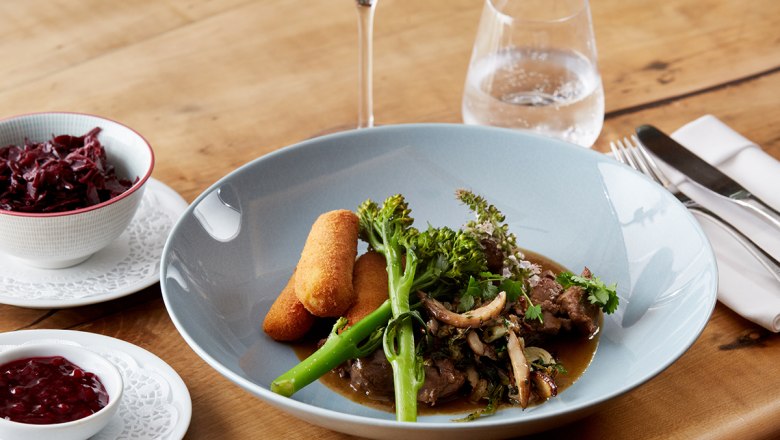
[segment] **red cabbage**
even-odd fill
[[[0,147],[0,209],[10,211],[33,213],[45,213],[71,211],[99,204],[119,195],[129,189],[134,184],[130,180],[117,178],[113,165],[107,162],[105,150],[96,137],[101,130],[97,127],[86,134],[78,137],[67,135],[52,136],[52,140],[41,143],[34,143],[26,139],[23,147],[12,145]]]

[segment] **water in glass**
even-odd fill
[[[469,73],[463,100],[463,118],[465,123],[527,129],[546,135],[557,137],[581,145],[591,146],[602,129],[604,106],[603,90],[598,72],[588,59],[573,51],[551,50],[546,51],[512,48],[492,55],[474,63]]]
[[[596,52],[587,0],[486,0],[467,76],[462,104],[462,115],[465,123],[488,125],[528,130],[588,147],[592,146],[601,131],[604,113],[604,93],[596,62]]]

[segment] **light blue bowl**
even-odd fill
[[[702,230],[687,210],[659,185],[604,155],[563,142],[504,129],[462,125],[424,124],[381,127],[345,132],[308,140],[261,157],[224,177],[195,200],[172,231],[162,256],[161,283],[164,300],[177,329],[197,354],[228,379],[272,405],[309,422],[354,435],[379,438],[428,439],[440,437],[452,440],[517,436],[555,427],[597,410],[600,403],[627,392],[657,375],[682,355],[702,332],[716,303],[717,273],[713,252]],[[456,188],[468,188],[485,197],[503,211],[521,246],[546,256],[577,272],[586,265],[606,282],[617,282],[621,305],[616,313],[606,317],[596,357],[582,378],[550,402],[524,410],[509,409],[470,423],[452,423],[453,415],[424,416],[416,423],[398,423],[391,414],[356,404],[316,382],[289,399],[268,391],[271,380],[298,362],[292,348],[269,339],[261,329],[263,317],[293,271],[313,220],[323,212],[339,208],[354,209],[368,197],[379,201],[394,193],[405,194],[418,224],[461,226],[469,217],[468,210],[453,198]]]

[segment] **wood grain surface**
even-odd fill
[[[175,189],[189,202],[218,179],[243,164],[286,145],[324,133],[353,127],[357,120],[357,16],[351,0],[220,0],[131,0],[124,2],[93,0],[30,0],[0,2],[4,26],[0,29],[0,118],[28,112],[59,110],[93,113],[120,121],[141,132],[154,147],[157,160],[153,176]],[[594,148],[606,152],[609,141],[632,132],[636,125],[649,122],[669,132],[706,113],[715,115],[780,160],[780,2],[773,0],[704,0],[648,1],[593,0],[591,4],[606,98],[605,126]],[[648,383],[606,404],[599,413],[536,437],[595,439],[769,439],[780,438],[780,337],[752,324],[719,304],[701,337],[681,359]],[[155,353],[179,372],[191,392],[194,412],[187,439],[345,439],[350,437],[292,419],[229,382],[199,358],[178,334],[165,309],[158,284],[130,296],[105,303],[70,309],[36,310],[0,305],[0,332],[34,328],[79,329],[123,339]],[[376,124],[423,122],[459,122],[463,84],[482,4],[480,0],[380,0],[376,13],[374,95]]]

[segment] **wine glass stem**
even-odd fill
[[[359,73],[358,82],[359,86],[358,95],[359,102],[358,111],[358,128],[366,128],[374,126],[372,86],[372,68],[373,24],[374,16],[377,0],[356,0],[358,15],[359,51]]]

